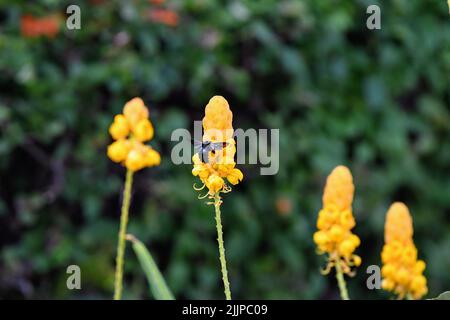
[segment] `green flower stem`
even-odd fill
[[[123,201],[121,211],[120,227],[119,234],[117,250],[116,264],[115,281],[114,300],[121,300],[122,292],[123,267],[124,265],[124,257],[126,241],[126,233],[130,203],[131,193],[131,189],[133,177],[133,171],[127,170],[125,183],[125,187],[123,193]]]
[[[216,225],[218,237],[219,253],[220,257],[221,269],[224,286],[224,290],[226,298],[226,300],[231,300],[231,295],[230,286],[228,278],[228,274],[226,264],[225,251],[223,237],[221,218],[221,210],[220,212],[221,199],[219,194],[216,194],[214,198],[214,203],[216,216],[215,217],[216,221]]]
[[[346,281],[345,283],[343,272],[340,263],[339,259],[336,263],[336,276],[338,283],[339,288],[342,301],[343,300],[349,300],[348,292],[346,286]]]

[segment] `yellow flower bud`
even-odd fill
[[[129,152],[129,153],[127,158],[125,162],[125,166],[130,170],[133,171],[137,171],[145,167],[145,162],[146,160],[142,152],[138,150],[134,149]]]
[[[240,182],[243,178],[243,174],[240,170],[235,168],[236,169],[232,169],[230,173],[228,174],[227,179],[231,184],[235,185]]]
[[[325,216],[319,214],[319,217],[317,221],[317,227],[320,231],[321,230],[328,228],[329,224],[326,220]]]
[[[342,240],[344,233],[344,231],[341,226],[337,225],[333,225],[330,230],[329,232],[330,236],[330,239],[335,242],[338,242]]]
[[[138,141],[143,142],[148,141],[152,139],[154,134],[154,130],[153,126],[149,120],[147,119],[141,119],[136,125],[133,129],[133,132],[134,136]]]
[[[339,252],[342,256],[347,257],[349,257],[353,252],[355,248],[352,242],[348,240],[344,240],[346,241],[341,242],[339,246]]]
[[[111,125],[109,129],[109,132],[112,137],[116,140],[121,139],[123,139],[127,137],[129,133],[129,128],[128,123],[126,119],[123,115],[120,114],[115,116],[114,121]]]
[[[412,291],[421,292],[426,287],[426,283],[427,283],[426,279],[424,276],[420,275],[413,278],[411,282],[411,289]]]
[[[206,185],[208,188],[211,194],[213,194],[217,193],[222,189],[224,184],[224,180],[220,177],[216,175],[211,175],[207,180]]]
[[[318,245],[320,246],[325,244],[329,241],[329,237],[327,236],[326,232],[322,231],[318,231],[314,233],[313,238],[314,242]]]
[[[361,261],[362,263],[361,257],[360,257],[357,255],[353,255],[353,264],[357,267],[361,265]]]
[[[351,234],[349,239],[352,243],[355,248],[359,246],[360,245],[360,241],[359,237],[353,234]]]
[[[160,164],[161,160],[160,154],[152,148],[148,147],[147,153],[146,156],[146,166],[152,167],[150,166],[156,166]]]
[[[415,265],[414,267],[414,271],[416,274],[420,274],[425,270],[426,266],[425,262],[422,260],[418,260]]]
[[[114,142],[110,145],[108,146],[107,153],[108,157],[113,161],[118,163],[124,161],[127,157],[129,150],[129,145],[128,141],[122,139]]]
[[[397,270],[395,274],[395,281],[402,285],[407,285],[410,279],[410,275],[406,269],[404,268],[400,268],[402,269]]]
[[[149,112],[142,99],[136,97],[126,103],[123,110],[123,113],[132,129],[135,127],[140,120],[147,119],[149,116]]]
[[[348,230],[352,229],[355,225],[355,221],[351,211],[350,209],[343,211],[340,216],[340,223],[344,228]]]

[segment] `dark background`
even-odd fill
[[[380,264],[385,213],[392,201],[406,201],[413,215],[418,256],[426,260],[430,297],[450,288],[450,20],[446,0],[340,1],[249,0],[245,1],[167,0],[160,5],[152,1],[12,1],[0,7],[0,298],[43,299],[111,299],[113,290],[114,265],[124,169],[106,158],[106,147],[111,142],[107,127],[129,98],[140,95],[149,107],[156,135],[151,145],[162,153],[162,165],[144,170],[135,175],[129,230],[148,245],[176,298],[223,299],[212,207],[197,199],[190,165],[176,166],[170,162],[171,132],[178,127],[191,129],[193,120],[201,120],[207,100],[216,93],[227,97],[233,111],[235,128],[280,128],[280,172],[274,176],[259,176],[259,166],[241,166],[246,179],[224,198],[222,210],[229,271],[233,297],[244,299],[338,299],[335,276],[322,277],[319,271],[326,261],[316,254],[312,237],[327,174],[337,165],[346,164],[352,171],[356,188],[354,211],[357,225],[354,231],[363,241],[357,252],[364,260],[355,278],[348,279],[350,297],[364,299],[389,298],[388,293],[367,290],[365,269],[372,264]],[[20,30],[21,15],[29,14],[38,17],[64,12],[72,2],[81,6],[81,30],[66,30],[64,20],[56,37],[27,38]],[[130,246],[127,247],[124,298],[151,299],[144,275]],[[66,267],[72,263],[82,267],[82,291],[66,289]],[[382,29],[371,31],[366,28],[366,7],[372,4],[380,5]],[[170,10],[180,18],[172,26],[152,19],[152,9]]]

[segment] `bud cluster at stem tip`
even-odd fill
[[[149,119],[149,111],[141,98],[134,98],[125,104],[122,114],[115,115],[113,122],[109,128],[109,133],[115,141],[108,146],[107,153],[108,157],[114,162],[121,163],[129,170],[134,172],[144,168],[159,165],[161,160],[159,153],[149,146],[143,143],[152,139],[154,134],[154,129],[152,124]]]

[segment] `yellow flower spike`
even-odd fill
[[[417,249],[414,244],[413,239],[413,227],[412,218],[406,205],[400,202],[396,202],[390,207],[386,216],[385,229],[385,244],[383,248],[381,256],[383,264],[382,270],[383,282],[383,289],[397,294],[399,299],[406,297],[415,299],[419,299],[428,292],[427,282],[423,274],[426,266],[424,261],[417,259]]]
[[[202,121],[204,130],[203,141],[208,141],[216,143],[225,143],[224,148],[209,152],[208,163],[202,162],[198,154],[195,154],[192,159],[194,164],[192,174],[199,177],[209,190],[210,199],[217,193],[225,193],[231,191],[228,184],[235,185],[243,180],[243,174],[239,169],[235,168],[235,158],[236,149],[235,142],[233,138],[233,128],[232,123],[233,115],[226,99],[221,96],[213,96],[210,100],[205,108],[205,115]]]
[[[109,132],[112,137],[116,140],[121,139],[123,139],[127,137],[129,133],[129,128],[127,120],[124,116],[120,114],[115,116],[114,121],[111,125],[109,129]]]
[[[348,299],[348,294],[344,278],[344,274],[352,276],[351,266],[358,267],[361,263],[361,258],[353,253],[360,244],[360,238],[350,231],[355,225],[355,221],[352,212],[352,205],[354,193],[354,188],[352,176],[350,170],[344,166],[337,166],[327,178],[322,199],[324,207],[320,210],[317,222],[318,231],[314,234],[313,239],[317,246],[319,254],[328,254],[327,270],[331,270],[332,266],[336,268],[336,275],[342,299]]]
[[[231,293],[226,264],[220,209],[222,202],[220,194],[223,194],[231,192],[230,184],[235,185],[243,180],[243,174],[239,169],[235,168],[235,158],[236,148],[233,136],[234,135],[232,123],[233,115],[226,99],[221,96],[214,96],[209,101],[205,109],[205,115],[202,121],[204,133],[202,138],[203,142],[211,142],[225,145],[222,148],[208,152],[208,161],[203,162],[199,155],[195,154],[192,159],[194,165],[192,171],[193,176],[198,176],[204,186],[208,189],[208,193],[198,198],[201,199],[207,197],[215,200],[207,202],[207,204],[213,204],[215,208],[216,227],[218,236],[219,256],[224,287],[225,296],[227,300],[231,300]],[[199,189],[194,186],[194,189],[199,191]]]
[[[123,114],[116,115],[112,124],[109,129],[109,132],[115,141],[107,148],[107,155],[112,161],[123,164],[127,169],[121,214],[119,236],[117,249],[116,266],[114,289],[114,300],[120,300],[122,293],[122,286],[126,230],[128,222],[128,215],[130,203],[133,173],[144,168],[159,165],[161,161],[159,153],[151,148],[141,143],[152,139],[154,134],[154,130],[149,118],[149,112],[141,98],[134,98],[125,104],[123,110]]]
[[[149,120],[147,119],[143,119],[139,121],[133,129],[133,134],[136,139],[141,142],[145,142],[150,140],[152,139],[154,134],[154,130],[153,126]]]

